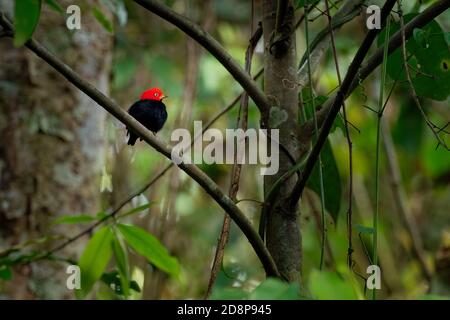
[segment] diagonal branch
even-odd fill
[[[30,39],[25,46],[50,65],[70,82],[96,102],[120,121],[135,132],[152,147],[167,158],[171,159],[172,149],[153,134],[112,100],[97,89],[91,84],[80,77],[79,75],[50,52],[42,45],[33,39]],[[277,268],[270,254],[258,234],[254,229],[251,223],[236,205],[218,186],[212,179],[195,165],[182,163],[178,166],[198,183],[231,217],[242,231],[254,249],[258,257],[261,261],[268,276],[279,276]],[[4,14],[0,11],[0,25],[6,30],[14,31],[13,27]]]
[[[176,26],[200,44],[216,58],[228,71],[243,88],[253,100],[261,112],[262,113],[269,108],[269,101],[264,93],[251,78],[228,53],[221,45],[221,44],[199,26],[187,18],[177,13],[156,0],[133,0],[138,4],[165,20]]]
[[[319,156],[321,148],[322,148],[329,134],[335,119],[345,99],[350,92],[351,85],[356,76],[361,65],[371,46],[379,32],[377,29],[372,29],[367,34],[348,69],[347,73],[327,115],[321,129],[317,140],[307,160],[301,177],[296,184],[292,192],[290,201],[293,208],[301,196],[307,181],[311,174],[315,164]],[[387,0],[381,11],[381,20],[383,24],[397,0]]]

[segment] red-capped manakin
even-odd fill
[[[162,128],[168,117],[165,105],[162,101],[166,97],[160,88],[151,88],[151,89],[144,91],[141,96],[139,101],[136,102],[129,108],[128,113],[155,134]],[[138,137],[138,136],[128,128],[127,129],[129,137],[128,145],[134,145]]]

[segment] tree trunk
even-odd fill
[[[280,142],[293,158],[298,159],[300,152],[300,145],[297,140],[298,126],[297,122],[298,116],[298,91],[296,65],[296,42],[294,30],[294,10],[292,1],[289,1],[283,18],[280,22],[278,32],[275,31],[277,4],[277,0],[264,0],[263,7],[264,57],[264,90],[270,100],[271,108],[262,118],[262,126],[272,129],[279,129],[279,138]],[[298,222],[298,210],[289,206],[288,198],[297,178],[294,174],[281,187],[268,213],[266,229],[266,240],[268,248],[273,257],[281,275],[289,281],[296,281],[300,279],[301,263],[301,237]],[[264,187],[266,194],[277,179],[293,165],[292,161],[286,152],[280,149],[280,165],[278,174],[264,177]]]
[[[103,164],[105,112],[96,106],[94,102],[65,80],[43,61],[25,48],[14,48],[10,39],[1,39],[0,46],[0,249],[56,232],[69,236],[78,231],[75,227],[50,228],[50,222],[60,215],[96,214],[100,206],[100,189],[99,178]],[[41,19],[34,36],[83,77],[104,92],[108,91],[111,39],[87,10],[88,1],[79,4],[82,9],[81,30],[70,31],[65,28],[65,17],[42,6]],[[66,288],[66,266],[60,263],[38,262],[15,268],[14,277],[6,291],[8,298],[58,298],[71,297],[73,293]],[[59,252],[61,256],[75,258],[83,243],[79,241]],[[11,13],[13,0],[0,8]],[[64,1],[60,5],[69,5],[71,1]]]

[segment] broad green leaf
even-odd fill
[[[45,0],[46,4],[53,10],[59,13],[64,13],[64,10],[62,8],[59,4],[59,3],[54,0]]]
[[[435,137],[432,135],[431,130],[426,130],[426,138],[423,144],[419,154],[421,163],[426,172],[427,176],[434,178],[440,177],[450,172],[450,152],[445,149],[441,147],[436,148],[437,143]]]
[[[355,227],[358,232],[364,234],[373,234],[374,232],[374,228],[370,227],[368,227],[361,225],[357,224]]]
[[[419,96],[441,101],[445,100],[450,94],[450,51],[446,36],[439,24],[434,20],[420,29],[413,30],[413,37],[406,41],[406,46],[407,54],[409,58],[408,63],[410,67],[409,72],[416,92]],[[406,74],[404,68],[402,47],[400,47],[391,54],[388,59],[387,68],[388,74],[391,79],[402,81],[407,87]],[[378,46],[382,46],[385,36],[385,30],[383,30],[378,37]],[[391,25],[391,35],[398,31],[400,27],[399,23],[395,23]],[[416,16],[416,14],[409,14],[404,16],[404,23],[408,22]]]
[[[12,278],[12,272],[10,267],[8,266],[0,266],[0,279],[3,280],[11,280]]]
[[[121,218],[137,213],[141,212],[151,207],[152,203],[150,201],[149,203],[139,206],[128,211],[121,215],[120,218]]]
[[[413,35],[414,39],[419,46],[423,48],[426,48],[427,43],[428,39],[428,32],[418,28],[417,28],[413,30]]]
[[[112,23],[103,13],[98,7],[94,6],[92,9],[92,13],[96,19],[105,30],[110,33],[113,33],[113,27]]]
[[[14,43],[15,46],[21,46],[27,42],[31,37],[38,23],[40,15],[41,5],[41,0],[15,0],[14,21],[15,26]]]
[[[170,255],[165,247],[152,235],[140,228],[132,225],[118,224],[117,227],[129,245],[139,254],[143,256],[151,263],[161,270],[166,272],[173,276],[178,276],[180,267],[176,258]]]
[[[256,300],[295,300],[300,298],[300,289],[299,284],[295,282],[290,284],[274,278],[269,278],[264,281],[256,288],[253,290],[249,296],[249,299]]]
[[[54,224],[71,224],[84,223],[91,222],[96,220],[96,217],[91,216],[87,215],[78,215],[74,216],[62,216],[56,219],[51,223]]]
[[[396,146],[398,146],[412,156],[417,155],[417,151],[422,145],[424,131],[426,124],[420,112],[411,97],[402,102],[398,119],[400,120],[394,122],[394,126],[392,130],[392,136]]]
[[[327,271],[323,271],[313,270],[310,275],[309,284],[309,288],[311,293],[314,298],[321,300],[353,300],[358,298],[357,294],[354,290],[352,286],[349,282],[342,279],[335,273]]]
[[[117,234],[114,234],[113,243],[112,241],[113,246],[113,250],[120,277],[120,281],[122,288],[124,296],[128,297],[129,293],[130,271],[129,266],[129,262],[127,253],[126,249],[122,243],[121,239],[119,238]]]
[[[129,285],[130,289],[132,289],[137,292],[139,293],[141,292],[141,288],[140,288],[138,283],[134,280],[132,280]]]
[[[335,223],[337,223],[338,217],[340,211],[342,194],[341,181],[337,165],[329,140],[327,139],[322,149],[321,154],[324,191],[325,207],[332,217]],[[307,182],[307,187],[313,191],[320,197],[320,178],[318,166],[318,162],[317,162],[310,177]]]
[[[82,255],[79,261],[79,265],[81,272],[81,289],[76,292],[78,298],[84,298],[90,291],[96,281],[100,279],[112,256],[112,247],[113,233],[110,227],[103,227],[95,233],[86,246]]]

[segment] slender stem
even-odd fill
[[[326,222],[325,207],[325,199],[323,181],[323,171],[321,157],[319,153],[318,159],[318,163],[320,191],[321,213],[321,224],[322,222],[321,235],[322,239],[321,244],[320,260],[319,269],[322,270],[323,266],[327,234]],[[318,135],[318,131],[317,119],[315,109],[315,101],[314,96],[312,75],[311,68],[310,50],[309,41],[309,32],[308,13],[308,9],[305,5],[305,27],[306,49],[306,53],[308,57],[307,61],[307,65],[309,82],[309,92],[311,103],[313,116],[315,127],[315,139],[317,140]]]
[[[387,67],[388,50],[390,30],[390,16],[388,16],[385,31],[384,47],[384,51],[381,75],[380,87],[378,103],[377,125],[376,146],[376,157],[375,164],[376,168],[375,179],[375,210],[373,218],[373,227],[374,231],[373,236],[373,243],[372,260],[374,265],[378,265],[378,231],[379,209],[380,205],[379,196],[379,185],[380,163],[380,151],[381,129],[384,101],[384,89],[386,81]],[[376,288],[374,288],[372,292],[372,299],[376,300]]]
[[[349,157],[349,191],[348,200],[347,223],[347,236],[348,240],[347,259],[347,264],[350,269],[352,268],[352,255],[353,251],[352,238],[352,211],[353,189],[353,165],[352,146],[352,142],[349,129],[347,117],[346,108],[345,102],[344,101],[342,107],[343,113],[345,133],[347,141]],[[341,86],[342,82],[336,47],[333,26],[333,19],[330,14],[328,0],[325,0],[326,9],[329,25],[333,54],[335,65],[339,86]]]
[[[213,261],[209,281],[205,295],[205,299],[209,298],[212,292],[213,287],[220,269],[223,264],[223,260],[226,246],[228,242],[229,238],[231,224],[231,220],[229,215],[225,213],[221,231]],[[231,172],[231,178],[228,195],[233,202],[237,203],[237,196],[241,174],[242,164],[238,162],[239,153],[238,149],[234,156],[234,161]],[[236,127],[246,131],[248,126],[248,108],[249,96],[245,91],[241,97],[241,103],[237,117]],[[251,35],[245,55],[245,70],[250,76],[251,72],[251,64],[253,56],[253,53],[260,36],[258,35],[253,36],[253,0],[252,3]]]

